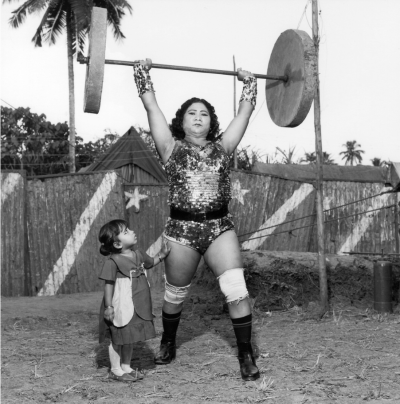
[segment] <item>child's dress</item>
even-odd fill
[[[111,333],[111,339],[114,345],[123,345],[154,338],[156,334],[153,321],[152,305],[149,285],[144,271],[143,264],[147,266],[153,266],[154,260],[144,252],[137,250],[134,253],[134,258],[119,254],[114,254],[109,257],[104,265],[99,278],[106,281],[111,281],[115,282],[112,304],[114,307],[114,321],[110,322],[104,319],[105,304],[104,297],[101,305],[99,323],[99,343],[103,342],[108,334]]]

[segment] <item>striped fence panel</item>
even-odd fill
[[[387,193],[371,198],[371,196],[378,195],[392,188],[386,188],[383,184],[375,183],[324,182],[324,210],[328,210],[325,214],[325,241],[326,251],[330,253],[339,254],[346,252],[371,252],[378,253],[382,250],[386,253],[396,253],[395,220],[395,210],[394,206],[397,202],[397,193]],[[312,237],[314,241],[312,251],[316,251],[315,232]]]
[[[30,264],[32,276],[32,286],[38,296],[70,293],[96,291],[104,287],[104,282],[97,279],[105,259],[99,252],[98,232],[102,225],[110,220],[125,217],[125,213],[121,181],[116,172],[101,172],[85,175],[67,176],[29,181],[28,190],[28,226],[30,257]]]
[[[14,172],[2,171],[1,174],[1,292],[2,296],[17,296],[30,295],[29,278],[29,268],[27,258],[28,251],[27,247],[25,207],[26,199],[26,181],[25,172]]]

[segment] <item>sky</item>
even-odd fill
[[[400,132],[398,126],[400,114],[400,0],[319,0],[320,55],[319,59],[322,143],[324,149],[339,164],[345,164],[340,154],[346,141],[356,140],[364,151],[363,164],[370,165],[373,158],[377,157],[387,161],[400,161]],[[237,66],[254,73],[265,74],[273,47],[280,34],[288,29],[300,29],[311,35],[311,2],[306,0],[136,0],[130,2],[134,11],[124,17],[121,27],[126,39],[115,42],[110,28],[107,34],[106,59],[133,60],[151,58],[155,63],[228,70],[233,70],[233,55]],[[69,121],[66,35],[60,36],[55,45],[35,48],[31,41],[43,14],[30,15],[19,29],[13,29],[8,22],[11,12],[24,2],[14,1],[1,5],[1,106],[30,107],[32,113],[45,114],[52,123]],[[83,107],[86,67],[75,62],[76,131],[86,141],[99,139],[108,131],[122,135],[132,126],[148,127],[147,117],[136,90],[131,67],[106,65],[100,114],[83,113]],[[223,131],[234,117],[233,77],[189,72],[153,69],[151,73],[158,102],[168,122],[174,117],[176,111],[184,101],[194,96],[207,99],[215,108]],[[262,157],[281,158],[277,148],[287,151],[295,147],[295,161],[316,150],[313,106],[304,122],[296,128],[280,128],[271,121],[265,101],[265,81],[259,78],[257,104],[239,148],[248,146]],[[242,83],[237,82],[236,105],[241,93]]]

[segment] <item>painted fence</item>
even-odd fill
[[[103,283],[97,278],[104,259],[99,253],[98,233],[101,226],[106,222],[113,219],[124,217],[124,208],[121,196],[121,181],[116,172],[105,172],[88,175],[65,176],[40,180],[28,181],[28,232],[33,294],[41,295],[53,295],[57,293],[72,293],[99,290]]]
[[[378,253],[382,251],[386,253],[394,253],[399,252],[396,248],[396,233],[395,216],[398,212],[395,205],[399,202],[398,193],[384,193],[393,189],[378,183],[358,183],[327,181],[324,185],[324,210],[332,209],[325,213],[325,240],[326,252],[340,254],[347,252],[373,252]],[[317,251],[316,232],[315,226],[311,243],[312,247],[311,251]],[[340,208],[331,209],[342,205],[346,205]],[[383,194],[372,198],[368,197]],[[389,206],[390,208],[382,209]],[[360,201],[355,203],[352,201]]]
[[[1,296],[16,296],[29,295],[30,285],[30,275],[27,257],[26,219],[25,214],[26,210],[24,205],[26,200],[25,196],[26,188],[26,181],[25,172],[14,172],[2,171],[1,174],[1,272]]]
[[[125,184],[116,171],[64,176],[26,181],[20,173],[2,173],[2,296],[39,295],[49,295],[102,290],[103,284],[97,278],[106,257],[99,255],[98,231],[105,222],[117,218],[126,218],[138,234],[139,246],[153,256],[161,248],[161,236],[169,211],[167,204],[168,189],[166,184]],[[230,209],[235,219],[237,233],[244,249],[259,250],[316,251],[315,212],[315,190],[313,184],[283,179],[268,175],[233,170],[231,175],[232,187],[232,198]],[[327,252],[340,253],[351,251],[395,253],[396,249],[394,204],[398,203],[398,194],[385,194],[372,198],[367,198],[387,190],[382,183],[355,183],[328,181],[324,183],[324,209],[331,209],[340,205],[344,207],[327,211],[325,232]],[[163,281],[163,263],[147,273],[151,285],[160,285]]]

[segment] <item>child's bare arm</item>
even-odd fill
[[[112,322],[114,318],[114,309],[112,305],[112,301],[114,290],[114,286],[115,282],[111,281],[106,281],[105,284],[104,298],[105,300],[105,307],[104,318],[107,320]]]
[[[149,266],[144,265],[146,269],[149,269],[157,265],[163,261],[169,254],[171,249],[168,245],[168,242],[164,240],[163,241],[162,246],[160,250],[153,258],[153,264]]]
[[[164,239],[163,238],[162,246],[159,253],[158,254],[159,257],[161,257],[161,260],[164,260],[169,254],[171,250],[171,248],[168,244],[168,242]]]

